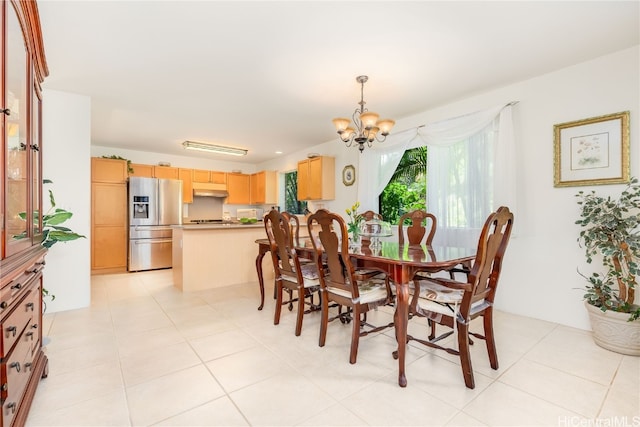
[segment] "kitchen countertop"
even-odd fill
[[[180,225],[175,225],[171,227],[180,228],[184,230],[201,230],[224,229],[236,229],[259,228],[264,228],[264,224],[261,220],[256,223],[252,224],[230,223],[213,223],[193,224],[189,223]]]

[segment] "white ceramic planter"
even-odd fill
[[[594,340],[596,344],[604,348],[618,353],[635,356],[640,356],[640,319],[633,322],[628,322],[629,314],[610,311],[603,312],[598,308],[586,303],[584,304],[589,314]]]

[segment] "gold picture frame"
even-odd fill
[[[355,167],[352,165],[348,165],[343,168],[342,175],[343,184],[346,186],[350,186],[354,184],[356,178],[355,175]]]
[[[621,184],[630,182],[630,168],[629,111],[622,112],[554,125],[554,187],[562,187],[613,184]]]

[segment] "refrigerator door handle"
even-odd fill
[[[146,244],[163,243],[171,243],[173,239],[140,239],[130,241],[136,245]]]
[[[172,230],[172,227],[168,226],[169,227],[155,226],[134,226],[134,230],[137,231],[163,231]]]

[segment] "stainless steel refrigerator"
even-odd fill
[[[178,180],[137,177],[130,177],[128,190],[129,210],[129,236],[128,271],[138,271],[167,268],[172,267],[172,225],[182,224],[182,181]]]

